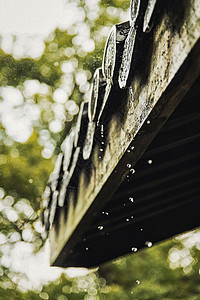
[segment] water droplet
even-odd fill
[[[145,229],[142,228],[139,230],[143,231]]]
[[[150,124],[150,120],[147,120],[147,124],[149,125]]]
[[[104,212],[103,210],[102,214],[109,215],[109,213],[108,212]]]
[[[33,179],[30,178],[29,181],[29,183],[33,183]]]
[[[126,220],[128,223],[130,219],[127,218]]]
[[[131,250],[133,252],[137,252],[138,249],[136,247],[132,247]]]
[[[86,239],[86,238],[84,238],[83,240],[85,243]]]
[[[134,202],[134,201],[133,197],[129,197],[129,201]]]
[[[131,164],[127,164],[127,167],[130,168],[131,168]]]
[[[135,147],[133,146],[132,145],[131,150],[134,150]]]
[[[99,156],[99,159],[101,159],[101,156]]]
[[[100,151],[103,152],[104,151],[103,148],[100,148]]]
[[[131,152],[128,148],[127,152],[130,153]]]
[[[103,230],[104,227],[101,225],[99,226],[98,227],[99,230]]]
[[[136,284],[138,284],[139,286],[140,282],[139,280],[138,280],[136,280]]]
[[[153,244],[151,243],[153,242],[147,241],[146,240],[145,245],[150,248],[150,246],[151,248]]]
[[[104,145],[104,142],[102,140],[101,144]]]
[[[135,169],[131,169],[130,172],[132,174],[136,173],[135,172]]]
[[[135,216],[131,216],[131,219],[135,218],[133,217]]]
[[[129,178],[129,175],[125,176],[128,178]]]
[[[150,159],[148,160],[148,164],[152,164],[153,161]]]
[[[126,206],[125,202],[123,205],[124,206]]]
[[[90,249],[87,247],[84,249],[87,251]]]

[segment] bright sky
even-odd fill
[[[0,34],[10,33],[17,34],[39,34],[46,35],[55,29],[56,26],[59,25],[66,27],[67,24],[68,26],[74,17],[74,10],[70,9],[66,4],[67,0],[0,0]]]

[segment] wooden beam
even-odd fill
[[[138,34],[136,38],[130,77],[130,85],[125,89],[120,89],[113,84],[108,100],[112,104],[107,113],[109,120],[104,126],[103,148],[97,134],[90,159],[81,167],[76,192],[70,192],[68,208],[64,207],[59,209],[58,217],[49,234],[51,249],[51,264],[58,266],[65,266],[65,261],[75,245],[83,236],[85,231],[94,219],[97,211],[101,210],[112,197],[120,185],[134,170],[134,166],[173,111],[190,88],[200,73],[200,0],[170,1],[171,7],[165,4],[151,32],[144,34],[142,30],[138,29]]]

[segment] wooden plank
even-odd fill
[[[127,178],[136,163],[153,139],[200,73],[200,4],[198,0],[178,2],[179,10],[174,4],[173,9],[166,7],[152,31],[148,34],[144,35],[142,41],[138,38],[133,59],[137,60],[132,74],[130,87],[123,90],[113,88],[109,96],[109,101],[112,105],[110,120],[104,128],[104,148],[102,148],[98,141],[95,142],[93,151],[88,163],[80,172],[79,182],[75,200],[73,193],[70,194],[69,209],[61,208],[59,212],[57,224],[53,226],[49,234],[51,249],[51,263],[58,266],[62,266],[67,256],[95,217],[95,213],[101,209],[111,198],[121,183]],[[134,147],[133,152],[128,150]],[[135,56],[140,52],[139,58]]]

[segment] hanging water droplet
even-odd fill
[[[130,168],[131,168],[131,164],[127,164],[127,167]]]
[[[83,240],[85,243],[86,239],[86,238],[84,238]]]
[[[102,140],[101,144],[104,145],[104,142]]]
[[[138,284],[139,286],[140,282],[139,280],[138,280],[136,280],[136,284]]]
[[[139,230],[143,231],[145,229],[142,228]]]
[[[135,218],[133,217],[135,216],[131,216],[131,219]]]
[[[135,172],[135,169],[131,169],[130,172],[132,174],[136,173]]]
[[[104,151],[103,148],[100,148],[100,151],[103,152]]]
[[[99,156],[99,159],[101,159],[101,156]]]
[[[134,202],[134,201],[133,197],[129,197],[129,201]]]
[[[136,247],[132,247],[131,250],[133,252],[137,252],[138,249]]]
[[[149,125],[150,124],[150,120],[147,120],[147,124]]]
[[[146,162],[148,162],[148,164],[152,164],[153,161],[150,159]]]
[[[130,219],[127,218],[126,220],[128,223]]]
[[[87,247],[84,249],[87,251],[90,249]]]
[[[103,230],[104,227],[101,225],[99,226],[98,227],[99,230]]]
[[[125,176],[128,178],[129,178],[129,175]]]
[[[151,243],[153,242],[147,241],[146,240],[145,245],[150,248],[150,246],[151,248],[153,244]]]

